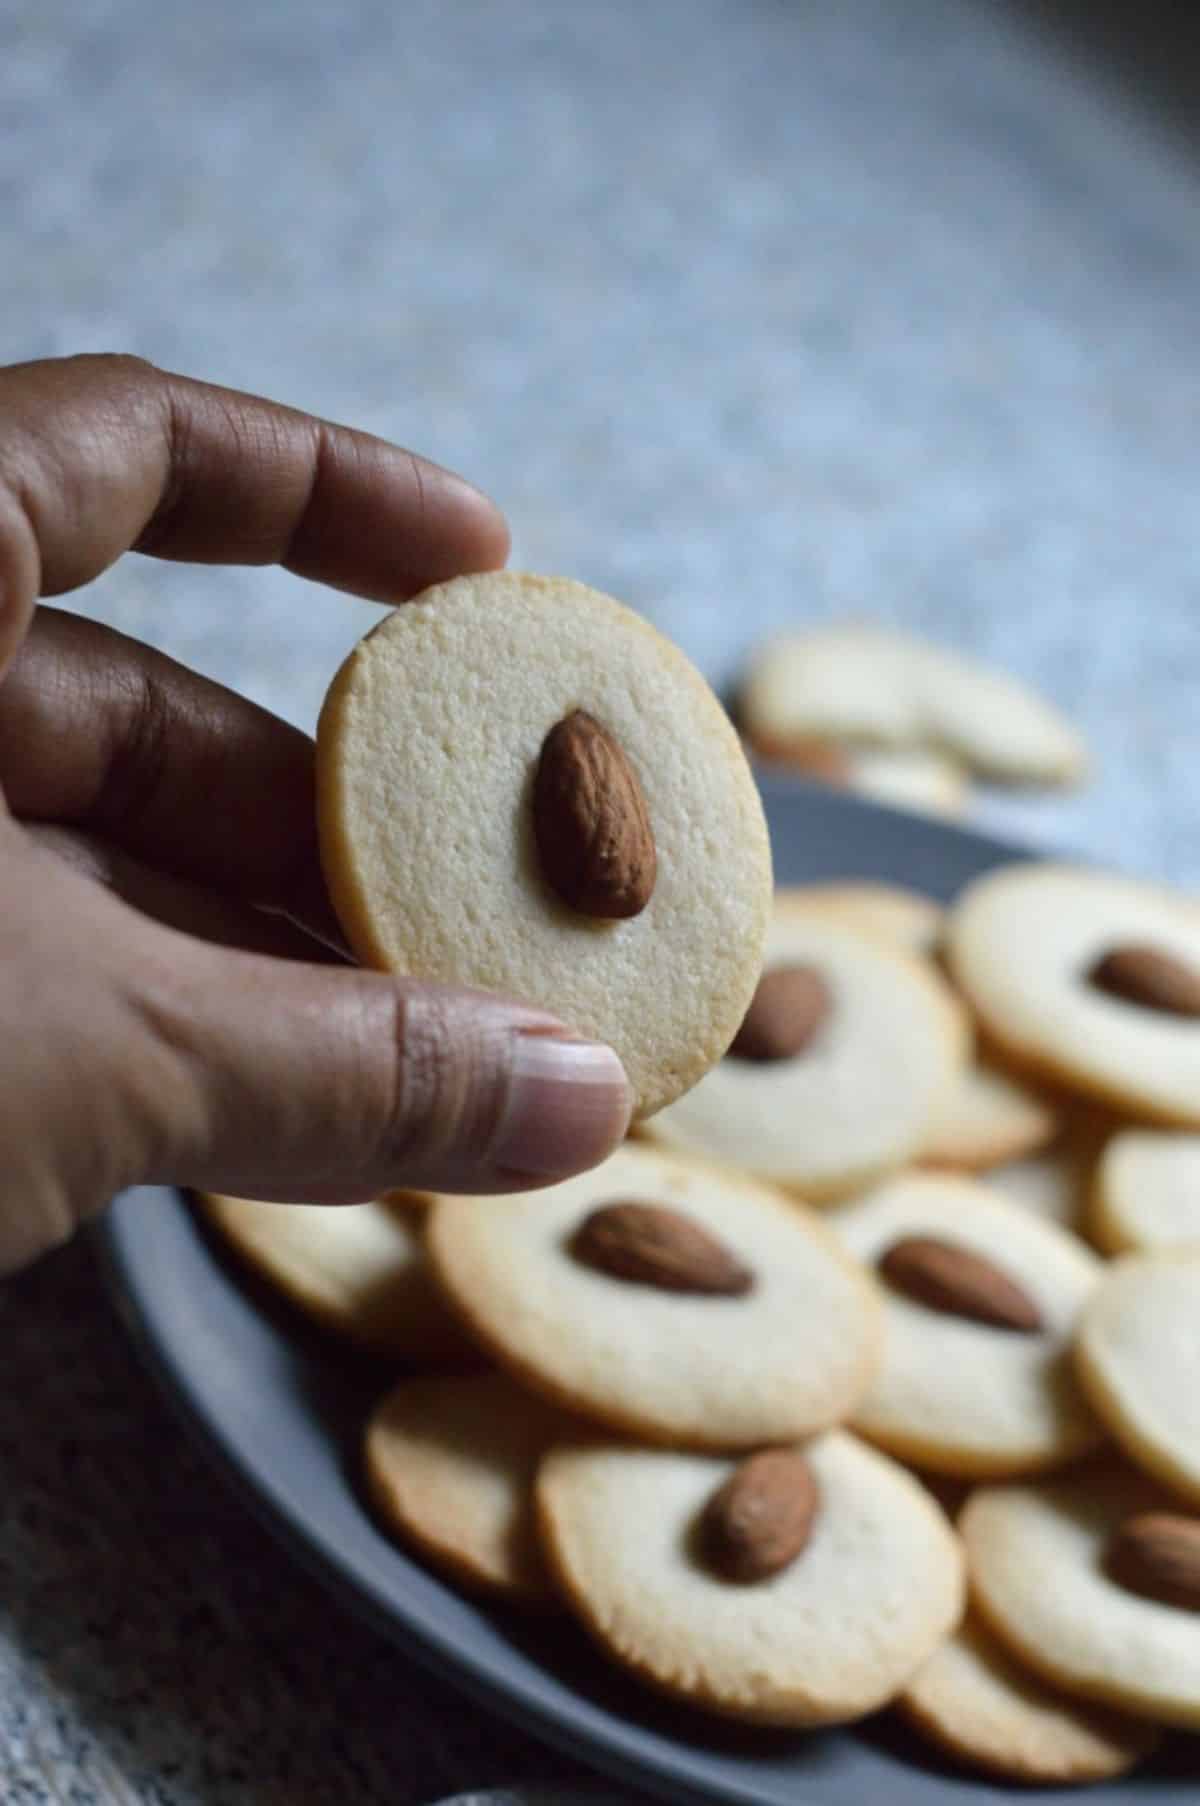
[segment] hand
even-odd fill
[[[0,369],[0,1271],[14,1268],[62,1239],[123,1186],[164,1181],[287,1201],[346,1201],[400,1185],[486,1192],[545,1182],[595,1164],[625,1132],[629,1108],[624,1073],[611,1050],[576,1040],[549,1014],[501,999],[359,971],[342,954],[316,855],[312,742],[266,712],[133,640],[36,601],[88,582],[129,548],[171,560],[282,564],[299,575],[380,601],[398,602],[439,578],[504,563],[508,531],[494,506],[458,478],[388,444],[250,397],[197,384],[126,358],[82,358]]]

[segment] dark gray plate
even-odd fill
[[[851,1732],[806,1736],[729,1728],[650,1698],[601,1660],[569,1623],[535,1623],[470,1604],[398,1550],[377,1530],[360,1497],[356,1475],[360,1428],[387,1375],[347,1360],[227,1267],[176,1193],[142,1190],[119,1199],[100,1233],[101,1250],[124,1314],[151,1365],[192,1426],[270,1526],[344,1601],[470,1694],[568,1752],[677,1801],[688,1796],[760,1806],[963,1806],[1040,1797],[967,1777],[937,1763],[887,1715]],[[901,879],[947,900],[978,872],[1021,856],[1018,851],[973,834],[794,784],[767,780],[764,787],[780,882],[837,876]],[[1200,1759],[1195,1741],[1180,1738],[1135,1779],[1092,1791],[1098,1801],[1180,1806],[1195,1801]]]

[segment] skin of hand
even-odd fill
[[[359,970],[346,957],[322,880],[316,843],[312,741],[256,706],[136,641],[39,601],[90,581],[127,551],[201,563],[278,564],[312,581],[393,605],[451,574],[502,566],[509,538],[500,512],[464,481],[396,446],[255,398],[188,380],[128,357],[90,356],[0,368],[0,1272],[13,1270],[58,1243],[123,1187],[157,1181],[282,1201],[347,1202],[400,1186],[487,1193],[546,1183],[596,1164],[625,1133],[630,1108],[625,1074],[612,1050],[576,1037],[552,1015],[501,998]]]

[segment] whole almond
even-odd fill
[[[1200,1017],[1200,969],[1153,945],[1129,943],[1113,947],[1096,960],[1086,976],[1092,986],[1123,1001],[1154,1011],[1187,1018]]]
[[[799,1448],[766,1449],[746,1458],[709,1499],[700,1520],[700,1552],[706,1564],[724,1579],[745,1583],[757,1582],[783,1570],[800,1555],[810,1538],[819,1502],[819,1490],[811,1468]]]
[[[1191,1611],[1200,1611],[1200,1519],[1170,1512],[1153,1511],[1133,1515],[1125,1521],[1112,1539],[1106,1565],[1110,1577],[1126,1589],[1156,1601]]]
[[[672,1292],[721,1296],[740,1296],[752,1290],[754,1275],[720,1240],[691,1218],[664,1205],[621,1201],[596,1208],[580,1224],[569,1243],[571,1255],[583,1264],[620,1279]]]
[[[760,979],[749,1008],[729,1050],[734,1057],[757,1062],[769,1062],[795,1057],[806,1049],[833,1006],[829,986],[818,969],[805,963],[770,968]]]
[[[564,903],[581,914],[600,919],[624,919],[638,915],[650,901],[657,877],[657,852],[644,794],[630,762],[614,736],[589,713],[577,708],[557,723],[544,738],[533,788],[533,826],[543,876]]]
[[[892,1287],[933,1310],[1007,1330],[1033,1333],[1044,1327],[1039,1309],[1022,1287],[986,1258],[960,1245],[932,1236],[909,1236],[896,1241],[880,1258],[879,1269]]]

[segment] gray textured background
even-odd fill
[[[1200,168],[1182,56],[1155,9],[947,0],[616,0],[587,7],[546,0],[168,5],[164,0],[0,0],[0,359],[118,347],[394,435],[473,476],[510,511],[517,563],[582,576],[645,609],[723,685],[764,627],[853,611],[905,622],[1034,677],[1085,726],[1098,754],[1097,782],[1078,799],[985,802],[984,818],[1199,885],[1197,499],[1200,494]],[[546,1764],[527,1744],[480,1720],[324,1605],[180,1446],[95,1299],[85,1253],[75,1249],[0,1292],[8,1372],[0,1406],[0,1776],[12,1802],[410,1802]],[[334,666],[375,612],[276,572],[196,571],[130,559],[77,602],[309,726]]]

